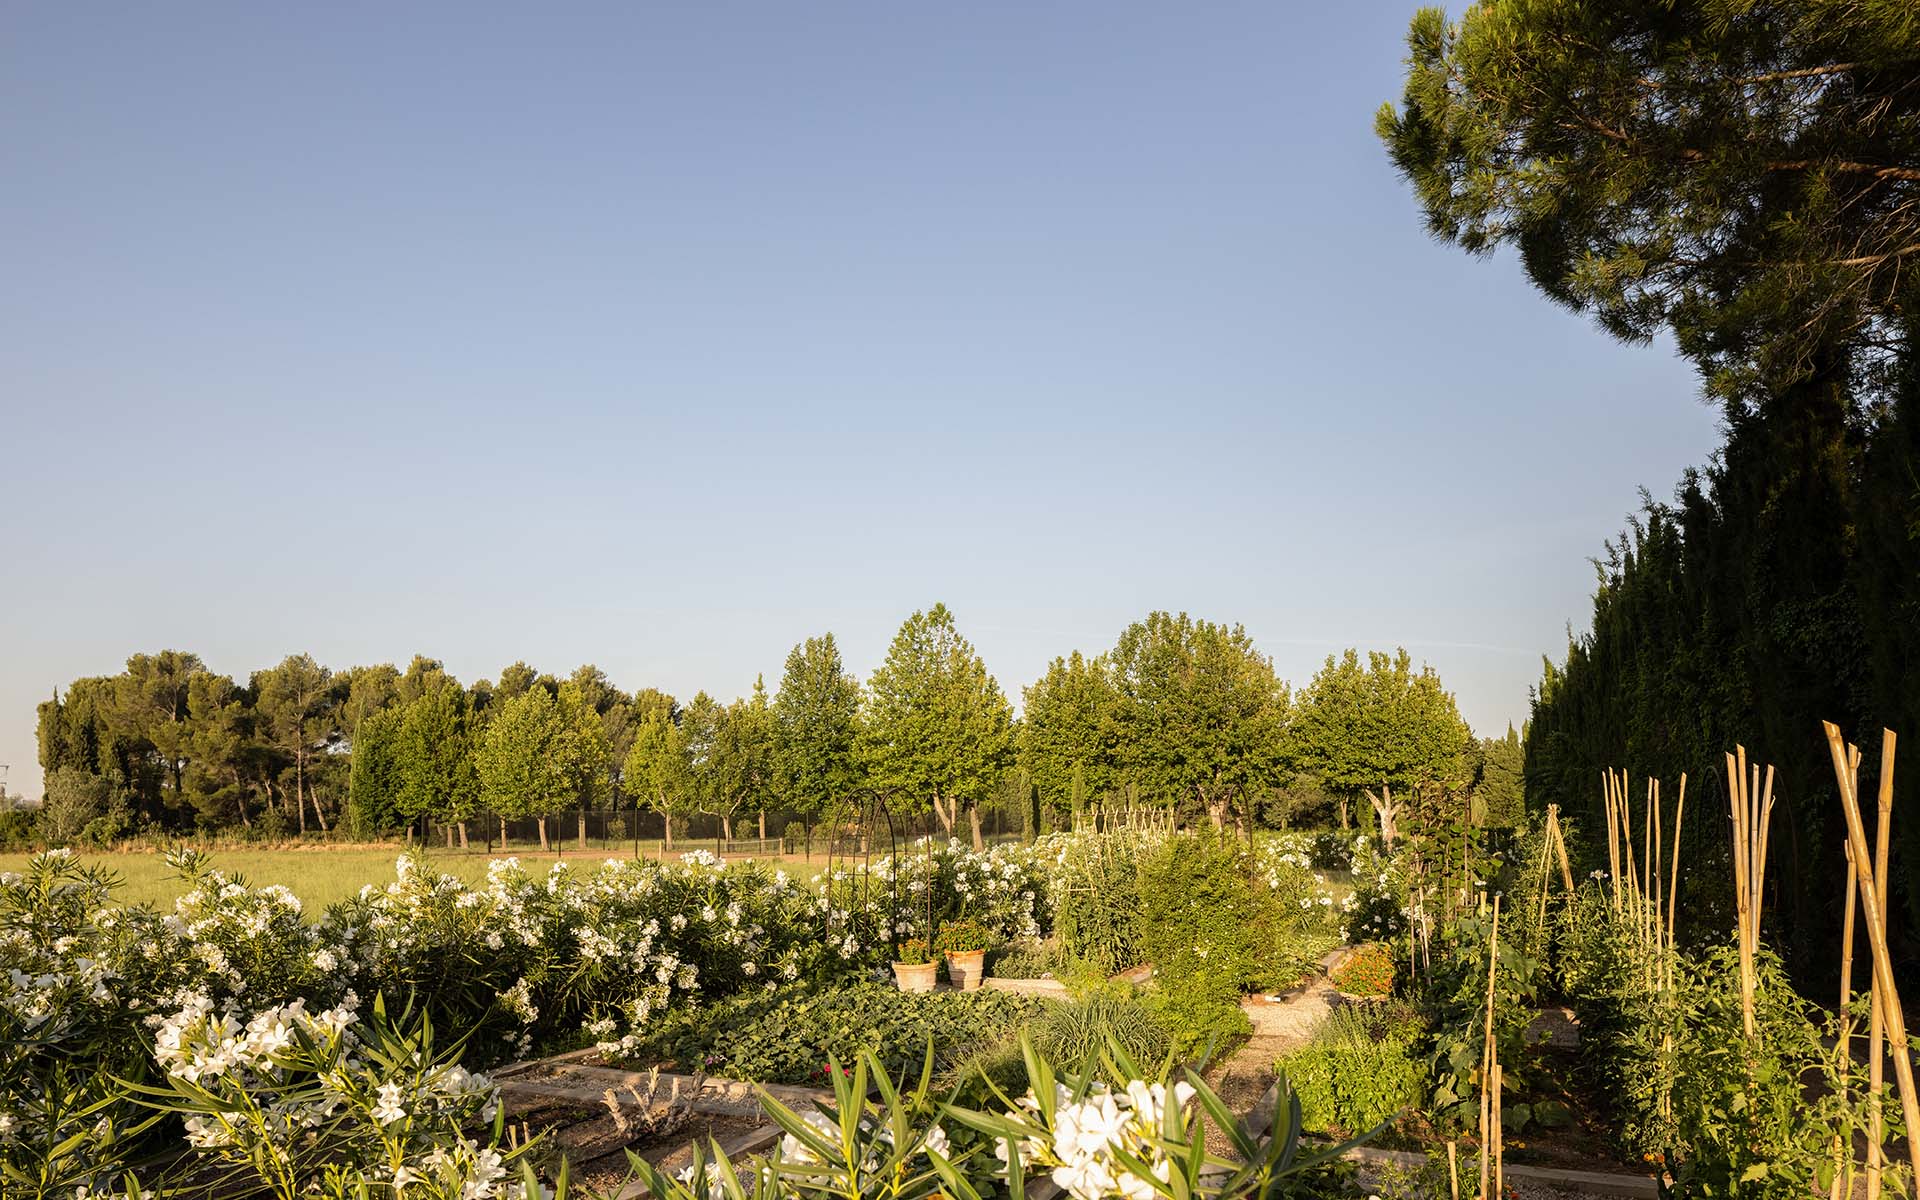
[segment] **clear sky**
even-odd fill
[[[742,693],[800,638],[830,629],[863,675],[907,612],[944,599],[1014,699],[1056,653],[1108,648],[1124,625],[1157,607],[1242,623],[1296,682],[1339,647],[1405,647],[1437,668],[1481,732],[1522,719],[1542,662],[1588,614],[1595,556],[1646,487],[1662,497],[1719,439],[1691,372],[1664,347],[1624,347],[1534,293],[1510,257],[1481,262],[1433,242],[1370,130],[1373,111],[1397,92],[1409,2],[1326,4],[97,5],[10,3],[0,15],[0,612],[0,754],[15,789],[38,795],[32,705],[76,675],[114,672],[135,651],[188,648],[236,677],[302,650],[335,667],[429,653],[469,680],[521,658],[557,674],[592,660],[623,686]]]

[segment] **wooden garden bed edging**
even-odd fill
[[[647,1086],[649,1073],[597,1066],[580,1061],[593,1053],[589,1050],[515,1066],[506,1078],[495,1075],[503,1100],[562,1100],[604,1108],[607,1091]],[[831,1102],[834,1096],[829,1090],[792,1085],[764,1084],[707,1076],[694,1091],[694,1076],[661,1071],[658,1083],[687,1098],[692,1111],[735,1116],[759,1116],[758,1088],[791,1107],[809,1109],[818,1102]],[[551,1073],[532,1077],[533,1071],[543,1069]]]

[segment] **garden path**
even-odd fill
[[[1275,1080],[1275,1061],[1307,1040],[1315,1024],[1331,1010],[1336,996],[1324,972],[1317,972],[1307,984],[1276,998],[1260,996],[1243,999],[1242,1007],[1254,1029],[1250,1038],[1216,1070],[1207,1072],[1210,1083],[1235,1113],[1251,1115]],[[1272,1119],[1269,1112],[1256,1117],[1263,1125]]]

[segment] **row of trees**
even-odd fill
[[[1378,118],[1390,155],[1416,189],[1432,232],[1477,255],[1511,245],[1541,292],[1633,342],[1665,336],[1700,369],[1706,398],[1725,413],[1726,443],[1709,467],[1688,474],[1670,505],[1650,501],[1600,562],[1592,628],[1546,669],[1534,706],[1526,768],[1530,801],[1557,801],[1602,828],[1600,771],[1609,765],[1691,782],[1694,795],[1725,795],[1721,753],[1742,743],[1779,769],[1768,910],[1790,964],[1802,980],[1829,979],[1841,949],[1845,869],[1839,805],[1820,721],[1837,720],[1868,749],[1861,789],[1872,794],[1880,727],[1920,732],[1920,366],[1912,347],[1920,290],[1920,50],[1911,0],[1739,7],[1622,0],[1607,4],[1479,5],[1452,24],[1432,9],[1414,19],[1404,102]],[[1912,959],[1920,906],[1920,821],[1896,820],[1892,870],[1897,957]],[[1687,907],[1724,930],[1731,891],[1718,871],[1690,875]],[[1726,861],[1727,821],[1694,818],[1691,800],[1683,838],[1689,858]]]
[[[637,805],[661,814],[670,846],[675,824],[698,812],[717,817],[727,838],[742,815],[781,812],[813,824],[875,799],[981,841],[981,807],[1009,797],[1037,823],[1074,821],[1091,806],[1162,805],[1216,821],[1283,823],[1317,809],[1346,816],[1345,800],[1364,786],[1423,787],[1473,798],[1486,819],[1505,822],[1518,813],[1518,736],[1477,743],[1435,674],[1400,653],[1333,657],[1296,698],[1241,628],[1158,612],[1126,629],[1108,653],[1060,658],[1026,692],[1022,719],[943,604],[909,617],[864,685],[847,672],[831,633],[793,647],[773,697],[759,680],[750,695],[725,704],[702,691],[684,704],[653,688],[628,695],[588,664],[562,680],[520,664],[466,687],[430,658],[333,672],[298,655],[239,684],[183,652],[133,656],[121,676],[79,680],[40,708],[40,739],[51,813],[97,815],[111,831],[123,825],[329,828],[343,821],[363,833],[434,821],[465,840],[478,817],[535,818],[545,845],[549,818],[588,811]]]

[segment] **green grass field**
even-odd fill
[[[364,884],[383,885],[394,880],[394,859],[408,848],[398,843],[390,845],[265,848],[236,847],[211,849],[215,867],[255,884],[283,883],[301,898],[309,915],[317,916],[327,905],[357,893]],[[123,884],[117,894],[121,904],[150,903],[167,910],[182,889],[158,851],[141,849],[100,853],[78,852],[80,860],[104,867],[121,877]],[[515,845],[509,851],[486,853],[477,845],[465,852],[434,847],[410,851],[430,868],[474,882],[484,879],[489,860],[516,855],[530,871],[543,871],[556,858],[551,850],[542,853],[538,845]],[[591,865],[612,857],[629,858],[635,853],[633,842],[602,846],[591,843],[583,855],[569,839],[563,861]],[[30,856],[24,853],[0,853],[0,871],[20,870]],[[642,841],[639,853],[650,858],[660,853],[659,841]],[[712,842],[676,842],[675,853],[712,846]]]

